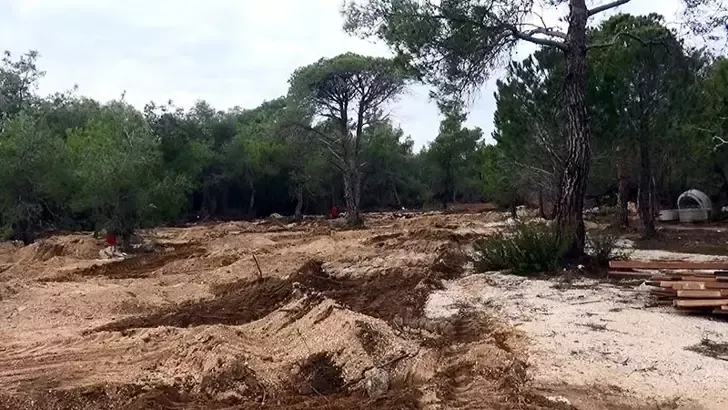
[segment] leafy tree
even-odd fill
[[[516,218],[516,207],[520,201],[520,198],[523,194],[518,178],[521,174],[514,172],[516,167],[514,162],[507,157],[500,144],[484,146],[482,150],[482,157],[483,193],[485,197],[497,205],[508,208],[511,212],[511,217]]]
[[[683,46],[673,33],[663,26],[661,16],[653,14],[641,18],[622,14],[608,19],[594,34],[595,41],[606,41],[623,32],[629,32],[634,35],[623,39],[619,45],[593,51],[592,58],[595,74],[593,78],[594,87],[609,90],[597,103],[606,107],[603,111],[616,122],[610,122],[613,128],[618,128],[634,142],[639,153],[639,196],[640,214],[646,238],[656,234],[654,225],[655,201],[653,164],[658,142],[663,141],[666,146],[670,140],[679,139],[681,135],[675,132],[685,120],[683,107],[689,100],[690,90],[696,83],[689,56],[685,54]]]
[[[365,136],[366,142],[363,154],[364,160],[363,192],[365,193],[362,203],[366,206],[373,207],[399,207],[417,205],[422,200],[424,187],[419,181],[416,172],[415,156],[413,152],[414,141],[409,136],[405,137],[403,129],[395,127],[388,121],[381,121],[368,129]]]
[[[37,51],[30,51],[20,56],[17,60],[13,60],[10,51],[5,51],[2,60],[0,60],[0,131],[4,121],[23,110],[28,109],[36,100],[35,92],[38,80],[45,75],[45,72],[38,70],[36,66],[36,61],[39,55]]]
[[[537,192],[541,216],[545,218],[555,216],[556,212],[555,206],[552,215],[546,215],[545,202],[557,203],[559,195],[559,183],[564,167],[563,153],[567,151],[564,124],[566,120],[563,99],[563,60],[557,50],[545,48],[538,51],[520,63],[510,63],[505,79],[497,81],[496,104],[497,108],[494,119],[495,130],[493,136],[498,146],[498,169],[510,180],[505,201],[512,207]]]
[[[170,102],[162,107],[152,103],[145,106],[144,112],[145,118],[152,131],[159,139],[159,146],[164,164],[164,172],[171,177],[179,178],[185,181],[188,188],[187,195],[199,188],[202,184],[203,173],[208,165],[213,161],[214,157],[211,139],[201,131],[201,127],[180,108],[176,107]]]
[[[73,204],[76,209],[90,209],[97,223],[103,223],[109,232],[120,236],[123,245],[129,245],[135,228],[146,222],[153,221],[156,215],[167,213],[158,208],[170,206],[177,207],[181,203],[177,188],[181,189],[184,182],[177,179],[160,180],[158,171],[162,164],[158,141],[140,113],[122,101],[116,101],[104,106],[100,115],[92,120],[84,127],[70,131],[67,138],[70,159],[73,166],[76,190],[73,197]],[[160,199],[172,199],[167,202]]]
[[[566,105],[568,143],[560,185],[560,196],[557,215],[558,234],[569,242],[571,255],[583,254],[585,236],[582,209],[590,162],[590,130],[588,124],[586,96],[587,21],[593,16],[631,1],[619,0],[588,8],[585,0],[559,0],[548,3],[555,7],[568,2],[570,13],[565,17],[569,27],[565,33],[549,26],[534,26],[530,21],[538,21],[532,10],[534,5],[531,0],[508,1],[504,0],[458,0],[436,1],[404,0],[369,0],[363,3],[350,2],[345,9],[347,31],[367,37],[375,36],[387,42],[398,54],[399,60],[404,62],[423,79],[437,86],[440,98],[451,99],[465,90],[480,86],[489,75],[507,59],[518,42],[525,41],[560,50],[564,54],[565,68],[564,100]]]
[[[455,103],[441,105],[441,110],[445,117],[441,122],[439,134],[428,148],[427,154],[435,165],[436,173],[430,177],[433,191],[443,204],[443,208],[447,208],[447,202],[456,202],[458,191],[468,186],[473,186],[472,177],[479,175],[477,145],[482,136],[482,131],[478,128],[470,130],[462,126],[467,116],[463,113],[462,105]]]
[[[283,146],[284,142],[278,132],[281,126],[280,122],[286,105],[285,99],[281,98],[271,101],[265,102],[256,109],[243,112],[237,119],[237,131],[227,150],[226,167],[232,172],[231,177],[235,179],[242,179],[249,190],[249,197],[247,213],[250,218],[255,216],[256,183],[266,178],[280,173],[284,150]]]
[[[22,241],[27,244],[33,241],[44,220],[54,207],[54,203],[59,203],[65,200],[68,167],[64,153],[63,141],[49,132],[48,128],[36,118],[24,111],[5,121],[4,129],[0,136],[0,226],[3,236],[8,236]]]
[[[396,68],[390,59],[367,57],[351,53],[346,53],[330,59],[322,59],[308,66],[302,67],[296,70],[290,80],[289,96],[293,105],[311,111],[325,127],[318,130],[314,127],[307,127],[316,134],[333,158],[333,162],[343,175],[344,191],[348,223],[352,225],[361,225],[360,208],[362,173],[363,162],[361,157],[363,138],[366,129],[380,120],[386,104],[403,92],[407,84],[406,77]]]

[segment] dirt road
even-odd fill
[[[85,234],[52,237],[27,247],[0,243],[0,409],[312,409],[452,409],[631,409],[698,408],[694,401],[645,396],[641,389],[618,389],[619,383],[553,371],[543,377],[544,352],[533,348],[531,329],[519,330],[501,308],[456,309],[447,314],[425,315],[429,300],[473,273],[466,257],[472,239],[492,232],[504,223],[505,215],[494,213],[477,214],[369,215],[366,230],[332,230],[324,219],[289,225],[276,221],[246,222],[153,230],[143,235],[159,245],[155,251],[124,260],[98,261],[102,243]]]

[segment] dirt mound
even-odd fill
[[[19,292],[16,286],[8,284],[2,283],[0,283],[0,301],[2,301],[11,297],[15,295]]]
[[[344,387],[344,382],[341,369],[332,359],[329,353],[322,352],[310,355],[300,367],[293,379],[293,389],[298,393],[304,395],[318,394],[319,395],[328,395],[341,393]]]
[[[253,371],[246,365],[240,361],[233,361],[224,363],[203,377],[202,381],[198,387],[198,391],[207,398],[213,401],[220,402],[240,402],[244,400],[250,400],[258,402],[265,397],[265,389],[258,381]]]
[[[52,258],[64,256],[79,259],[94,259],[98,258],[98,253],[104,246],[103,241],[86,235],[68,235],[66,236],[57,236],[43,239],[17,250],[17,260],[22,263],[26,263],[45,262]]]
[[[229,254],[221,253],[219,254],[212,254],[201,257],[178,259],[166,264],[160,268],[154,271],[154,275],[158,276],[187,274],[192,274],[209,271],[230,266],[239,260],[241,256],[234,254]]]
[[[177,247],[170,251],[155,253],[146,253],[136,256],[127,258],[117,261],[93,265],[89,267],[64,273],[59,275],[41,279],[42,282],[68,282],[82,280],[86,277],[104,277],[112,279],[121,279],[142,278],[148,276],[158,269],[172,262],[180,259],[200,257],[204,252],[201,248],[195,245],[188,244]]]
[[[293,278],[305,287],[319,292],[329,298],[336,300],[355,311],[390,322],[399,321],[406,321],[412,318],[421,317],[429,292],[442,286],[439,282],[430,278],[431,274],[427,270],[414,268],[407,272],[402,268],[384,269],[379,275],[357,278],[336,278],[329,275],[325,272],[321,261],[311,260],[300,269]]]
[[[440,247],[431,268],[435,272],[440,273],[443,279],[454,279],[462,276],[465,270],[465,265],[469,262],[470,258],[457,243],[449,242]]]
[[[241,325],[261,318],[277,309],[281,303],[288,299],[292,289],[289,281],[272,278],[266,278],[260,281],[241,281],[226,285],[214,287],[213,292],[216,298],[200,301],[190,301],[164,308],[150,315],[127,318],[98,327],[91,332],[106,331],[121,331],[133,328],[150,328],[166,326],[178,327],[182,328],[214,324]]]
[[[51,238],[38,241],[22,248],[18,252],[18,256],[19,262],[23,263],[44,262],[54,257],[60,256],[64,256],[66,250],[64,245],[56,241]]]
[[[391,322],[407,323],[414,318],[421,317],[429,292],[441,286],[438,281],[430,279],[427,270],[414,270],[409,272],[399,269],[388,270],[376,277],[345,279],[331,277],[325,272],[321,261],[309,260],[293,275],[287,279],[267,278],[253,281],[245,280],[212,287],[214,298],[200,301],[190,301],[164,308],[150,315],[127,318],[98,327],[92,331],[121,331],[133,328],[145,328],[165,326],[190,327],[215,324],[240,325],[257,320],[276,310],[294,294],[294,290],[299,287],[337,301],[355,311]]]
[[[54,390],[35,395],[30,395],[23,397],[9,397],[0,395],[0,410],[116,410],[120,409],[133,410],[306,410],[314,409],[321,410],[369,410],[374,408],[384,410],[416,410],[421,408],[418,398],[420,394],[414,390],[396,391],[384,398],[375,402],[370,400],[362,392],[344,393],[326,396],[316,395],[304,396],[292,393],[279,395],[274,397],[261,397],[259,401],[249,400],[233,405],[229,403],[210,400],[181,392],[174,387],[166,386],[127,385],[119,386],[103,384],[68,390]]]

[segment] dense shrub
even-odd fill
[[[628,256],[623,252],[617,252],[618,246],[619,236],[617,233],[606,231],[596,231],[587,235],[586,242],[586,252],[597,266],[603,267],[607,267],[610,260],[619,259],[624,259]]]
[[[516,274],[524,275],[555,271],[563,262],[567,247],[558,238],[555,229],[547,225],[539,223],[519,223],[510,228],[479,240],[475,244],[475,266],[480,271],[509,270]]]

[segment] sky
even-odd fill
[[[222,110],[236,106],[254,108],[263,102],[286,94],[290,75],[298,67],[312,63],[322,57],[332,57],[348,51],[369,55],[387,56],[390,52],[385,45],[351,37],[342,31],[341,0],[0,0],[0,48],[17,55],[34,49],[40,52],[39,68],[48,72],[39,85],[40,94],[49,94],[79,86],[79,94],[103,101],[119,98],[124,91],[127,101],[141,109],[147,102],[165,103],[169,100],[186,108],[201,99]],[[427,86],[414,86],[392,108],[392,120],[415,140],[416,149],[437,136],[440,117],[435,103],[429,100]],[[481,127],[488,138],[493,129],[495,80],[501,73],[495,74],[476,95],[472,104],[468,125]],[[633,0],[617,10],[637,14],[656,12],[663,14],[668,22],[678,21],[680,0]],[[536,48],[532,45],[525,44],[518,47],[514,58],[523,59]],[[556,21],[561,10],[545,14],[547,22]],[[600,4],[607,1],[597,0],[590,4]]]

